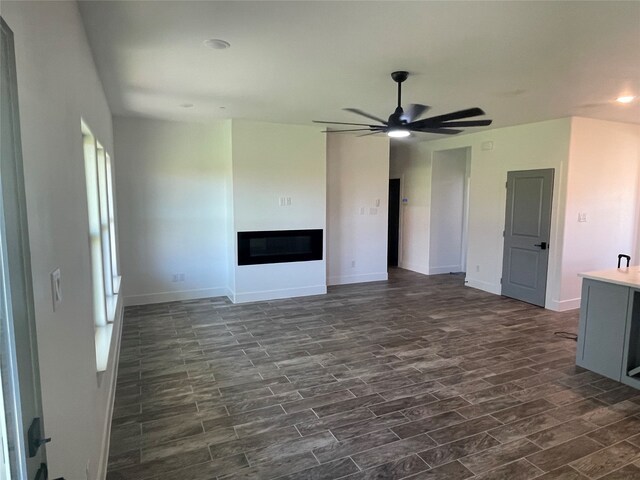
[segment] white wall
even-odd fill
[[[389,137],[359,137],[343,134],[329,134],[326,142],[327,150],[327,281],[329,285],[387,280],[388,197],[389,189]]]
[[[114,117],[114,132],[118,165],[116,172],[117,192],[120,204],[119,229],[125,298],[128,305],[225,295],[228,287],[227,240],[226,232],[227,214],[226,192],[229,171],[228,142],[225,138],[225,122],[210,124],[183,123],[134,118]],[[172,277],[177,274],[184,274],[184,281],[174,282]]]
[[[326,229],[326,159],[325,139],[319,128],[313,127],[263,123],[234,120],[232,125],[233,203],[234,237],[238,231],[282,230],[297,229]],[[235,284],[234,301],[240,302],[326,293],[326,251],[321,261],[315,261],[260,265],[238,266],[235,257]],[[291,198],[291,205],[280,206],[280,197]]]
[[[574,117],[486,131],[451,138],[393,147],[392,174],[416,177],[421,168],[431,173],[431,158],[444,150],[467,147],[471,148],[471,165],[469,197],[467,284],[494,293],[500,293],[506,191],[505,187],[507,171],[549,168],[555,168],[549,265],[545,307],[556,310],[565,310],[579,307],[580,285],[579,272],[615,267],[618,252],[640,255],[638,238],[640,157],[640,126]],[[403,258],[420,258],[416,263],[405,262],[404,267],[424,273],[425,250],[433,250],[425,234],[433,224],[433,210],[430,217],[424,210],[430,205],[417,190],[422,187],[426,193],[431,187],[431,175],[422,174],[420,184],[411,189],[413,195],[419,195],[420,217],[402,225]],[[587,214],[587,222],[577,222],[579,212]],[[406,218],[407,206],[413,204],[409,194],[409,203],[403,209]]]
[[[119,221],[126,304],[141,304],[225,295],[238,302],[312,294],[326,292],[325,260],[274,265],[237,266],[236,239],[238,231],[325,228],[325,154],[324,137],[317,128],[230,120],[206,124],[171,122],[136,118],[114,117],[116,156],[120,161],[116,174],[118,194],[123,207]],[[291,206],[279,206],[279,197],[291,197]],[[173,282],[174,274],[184,274],[185,282]]]
[[[432,162],[430,243],[429,248],[429,274],[436,274],[462,271],[463,243],[463,236],[465,217],[465,199],[467,164],[467,148],[434,152]]]
[[[559,308],[578,308],[581,291],[581,279],[577,276],[578,272],[615,268],[618,253],[631,254],[633,264],[638,265],[640,261],[636,254],[638,234],[638,180],[640,172],[640,126],[582,118],[571,118],[571,139],[569,155],[565,227],[563,247],[561,292]],[[586,222],[578,222],[578,213],[586,213]]]
[[[112,382],[115,373],[120,324],[120,315],[116,320],[109,364],[105,373],[97,377],[92,301],[84,163],[80,125],[82,116],[111,156],[118,170],[121,161],[113,155],[111,116],[98,78],[75,2],[17,2],[3,1],[1,14],[15,34],[18,87],[35,305],[35,312],[44,414],[45,434],[54,440],[46,446],[50,478],[84,479],[88,461],[91,478],[103,478],[113,397]],[[61,271],[63,302],[53,313],[49,273],[58,267]]]
[[[425,274],[429,274],[429,228],[431,208],[430,186],[431,182],[431,157],[425,143],[411,143],[399,141],[392,141],[390,151],[390,178],[399,178],[402,201],[400,207],[399,258],[399,267]]]
[[[420,260],[414,264],[403,262],[405,268],[426,273],[421,265],[430,264],[424,253],[429,250],[429,243],[425,236],[431,222],[425,211],[429,204],[421,196],[430,194],[430,183],[431,155],[436,151],[470,147],[471,151],[471,166],[469,188],[468,241],[466,279],[468,285],[497,294],[501,292],[500,281],[502,267],[503,233],[505,217],[506,192],[505,185],[508,171],[548,168],[555,168],[554,193],[552,212],[549,269],[546,305],[551,305],[560,300],[561,258],[562,233],[564,228],[564,213],[566,176],[571,120],[567,118],[485,131],[415,144],[408,144],[395,150],[398,154],[392,158],[392,163],[402,164],[405,178],[415,174],[420,167],[429,172],[423,192],[419,194],[417,186],[413,189],[420,199],[421,217],[410,224],[403,223],[403,256]],[[485,142],[492,142],[492,149],[482,149]],[[423,172],[421,178],[427,177]]]

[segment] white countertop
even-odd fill
[[[605,270],[582,273],[578,274],[581,277],[594,280],[626,286],[634,288],[640,288],[640,266],[633,266],[629,267],[625,267],[614,269]]]

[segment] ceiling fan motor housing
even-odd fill
[[[407,122],[406,120],[401,117],[404,113],[402,107],[398,106],[395,110],[393,114],[389,116],[388,121],[389,126],[401,126],[406,124]]]

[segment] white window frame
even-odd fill
[[[113,167],[111,158],[93,134],[85,122],[81,121],[83,143],[88,215],[88,236],[90,251],[93,309],[93,318],[95,330],[96,363],[98,372],[106,370],[107,366],[113,328],[118,300],[118,294],[121,280],[117,268],[117,236],[115,228],[115,206],[112,175]]]

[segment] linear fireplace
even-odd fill
[[[291,230],[269,231],[238,232],[238,266],[248,265],[322,260],[323,246],[323,229],[312,229],[310,230]]]

